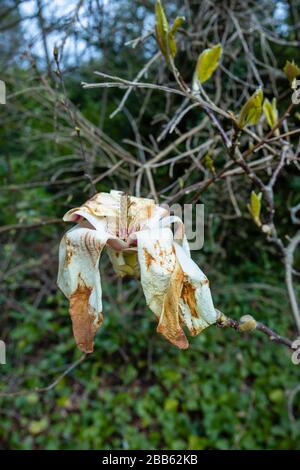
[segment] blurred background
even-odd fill
[[[285,286],[283,264],[275,246],[266,242],[252,220],[247,208],[252,186],[239,169],[197,195],[201,182],[227,164],[224,150],[202,110],[191,109],[169,135],[168,124],[184,104],[182,97],[149,89],[135,89],[122,101],[126,90],[117,88],[82,89],[81,83],[102,81],[93,72],[98,71],[128,80],[137,80],[175,87],[176,83],[158,50],[154,32],[154,0],[0,0],[0,79],[6,82],[7,104],[0,106],[0,227],[1,245],[0,268],[0,338],[7,344],[7,365],[0,365],[0,449],[300,449],[300,367],[292,364],[290,351],[257,333],[242,335],[212,327],[197,337],[191,338],[189,351],[179,351],[155,333],[156,321],[147,307],[138,280],[116,278],[105,253],[100,264],[101,270],[105,322],[96,336],[95,351],[54,386],[40,394],[34,389],[48,387],[81,356],[73,341],[67,301],[56,286],[58,244],[67,226],[60,220],[66,211],[84,202],[95,189],[99,192],[115,189],[165,202],[190,202],[193,197],[205,206],[205,242],[202,251],[193,253],[193,257],[209,278],[215,305],[234,319],[249,313],[286,337],[295,338],[297,334]],[[223,1],[165,0],[164,5],[170,21],[180,14],[187,19],[179,29],[176,63],[187,83],[191,82],[198,54],[205,48],[222,41],[224,52],[221,66],[205,89],[212,100],[224,109],[238,112],[246,98],[260,85],[269,98],[276,96],[280,115],[291,101],[289,84],[282,71],[287,59],[300,64],[300,0]],[[289,219],[289,207],[299,202],[299,169],[297,161],[289,163],[279,178],[275,194],[276,218],[281,236],[286,238],[296,232]],[[255,159],[255,171],[268,175],[274,164],[264,149]],[[142,172],[136,162],[144,163],[158,155],[157,164],[148,172]],[[299,127],[299,110],[296,106],[290,118],[293,127]],[[262,136],[268,128],[263,118],[257,126],[257,133]],[[299,278],[295,277],[295,292],[299,294]],[[300,261],[299,254],[295,253],[295,271]],[[122,102],[119,112],[111,115]]]

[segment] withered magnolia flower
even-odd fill
[[[168,212],[150,199],[132,197],[118,191],[97,194],[80,207],[71,210],[66,213],[63,220],[78,223],[66,233],[60,243],[59,260],[58,285],[70,302],[70,311],[76,343],[81,350],[87,353],[93,352],[94,337],[103,320],[102,307],[102,293],[99,266],[100,255],[105,245],[117,275],[127,275],[140,276],[143,290],[148,305],[158,319],[157,331],[173,344],[182,349],[188,348],[189,344],[182,328],[184,324],[193,337],[217,320],[217,314],[214,308],[207,278],[191,258],[189,248],[182,221],[177,217],[170,217]],[[175,238],[171,228],[173,222],[177,228]]]

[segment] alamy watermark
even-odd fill
[[[295,80],[293,83],[292,87],[294,90],[293,94],[292,95],[292,100],[293,104],[300,104],[300,80]]]
[[[299,365],[300,363],[300,336],[299,338],[295,340],[292,344],[292,348],[295,349],[295,350],[292,355],[292,363],[296,365]]]
[[[148,235],[150,239],[164,238],[166,229],[171,229],[173,233],[173,238],[175,242],[182,243],[188,242],[190,250],[199,250],[203,248],[204,242],[204,204],[174,204],[170,205],[163,203],[159,205],[159,211],[149,218],[147,227],[150,229]],[[136,222],[129,219],[127,215],[127,205],[125,208],[121,201],[118,215],[107,216],[110,227],[117,227],[117,232],[119,237],[125,240],[129,238],[134,233],[139,230],[139,215],[135,213]],[[127,198],[126,194],[123,198]],[[144,216],[142,212],[141,218]]]
[[[170,206],[166,204],[159,205],[169,213],[171,222],[174,221],[174,241],[180,241],[183,234],[181,228],[183,222],[184,228],[184,232],[191,251],[202,249],[204,244],[204,204],[184,204],[183,206],[179,204],[173,204]]]
[[[2,340],[0,340],[0,365],[5,365],[6,363],[6,345],[4,341]],[[2,80],[0,80],[0,104],[6,105],[6,86],[4,81]]]
[[[6,363],[6,345],[4,341],[0,340],[0,365],[5,365]]]
[[[4,104],[5,106],[6,102],[6,86],[4,81],[0,80],[0,104]]]

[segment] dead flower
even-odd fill
[[[79,208],[72,209],[65,214],[63,220],[78,223],[64,235],[60,244],[59,259],[58,285],[70,302],[70,311],[76,343],[83,352],[92,353],[94,337],[103,320],[102,307],[102,294],[99,262],[102,250],[106,247],[116,273],[121,276],[127,275],[140,276],[146,302],[157,318],[158,322],[157,331],[173,344],[182,349],[188,348],[189,344],[182,327],[186,326],[193,337],[218,320],[213,304],[208,279],[191,258],[189,248],[182,221],[176,217],[170,217],[168,212],[150,199],[132,197],[116,190],[109,193],[98,193]],[[182,233],[180,240],[175,241],[171,226],[174,222]]]

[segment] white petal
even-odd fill
[[[59,253],[59,260],[58,285],[63,292],[70,301],[70,312],[73,324],[73,330],[76,342],[79,348],[86,352],[93,352],[93,339],[96,332],[103,320],[102,311],[102,295],[101,282],[99,268],[99,261],[101,252],[107,241],[108,234],[103,231],[99,231],[83,228],[77,226],[68,231],[64,236],[60,244]]]
[[[180,242],[178,242],[182,247],[188,256],[189,258],[190,256],[190,250],[188,242],[185,233],[184,225],[181,219],[177,216],[166,216],[161,220],[160,225],[162,227],[170,227],[171,224],[177,224],[175,225],[175,229],[174,240],[176,241],[180,240]]]
[[[89,221],[90,224],[98,230],[100,224],[100,229],[105,222],[105,229],[113,236],[117,235],[117,227],[119,215],[120,203],[120,196],[118,192],[112,191],[110,194],[106,193],[99,193],[88,200],[81,206],[70,210],[64,215],[63,219],[64,221],[77,222],[83,218]]]
[[[183,279],[181,267],[177,261],[173,244],[173,236],[172,231],[168,228],[153,230],[146,230],[137,233],[138,247],[138,255],[141,272],[141,281],[147,304],[159,320],[157,331],[162,334],[171,342],[181,349],[186,349],[188,346],[188,342],[181,327],[180,321],[179,300],[181,294]]]
[[[176,256],[183,271],[185,276],[185,280],[183,286],[180,300],[180,304],[182,319],[187,326],[192,335],[197,335],[204,329],[217,321],[217,314],[215,309],[213,303],[209,286],[209,282],[206,276],[191,258],[186,253],[182,247],[175,243]]]
[[[151,231],[145,230],[137,233],[138,247],[138,255],[141,272],[141,282],[145,295],[147,304],[159,319],[161,314],[164,296],[168,287],[171,274],[175,266],[175,254],[173,248],[173,236],[170,229],[160,229]]]

